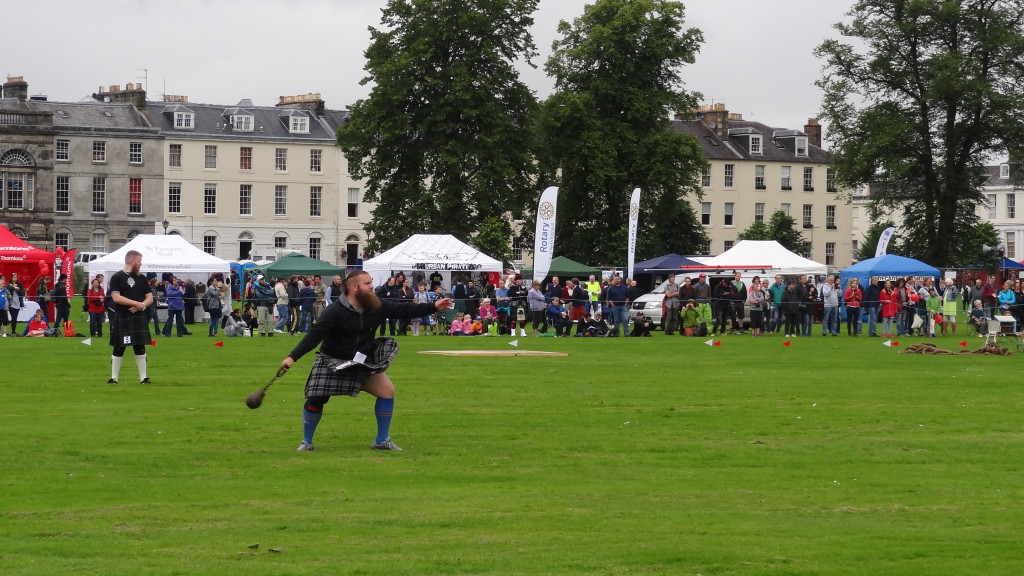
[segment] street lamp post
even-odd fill
[[[164,235],[168,234],[169,221],[165,219],[162,221],[162,225],[164,230]]]

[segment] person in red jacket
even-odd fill
[[[882,336],[888,338],[893,338],[893,323],[900,307],[900,298],[892,286],[892,282],[887,280],[879,294],[879,299],[881,311],[883,332]]]
[[[862,292],[859,287],[859,278],[851,278],[844,293],[844,301],[847,307],[847,321],[848,335],[853,336],[859,335],[860,331],[861,302],[863,298]]]
[[[90,336],[101,337],[104,321],[106,308],[105,303],[105,293],[101,281],[98,277],[93,279],[90,288],[86,294],[87,309],[89,314],[90,332]]]
[[[44,337],[49,327],[44,318],[43,310],[40,308],[36,310],[34,317],[29,322],[27,336],[32,337]]]

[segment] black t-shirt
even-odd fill
[[[120,293],[123,297],[140,302],[144,302],[146,297],[149,292],[149,285],[145,276],[141,274],[135,275],[127,273],[122,270],[114,274],[111,279],[109,285],[109,294]],[[128,313],[130,307],[116,303],[114,305],[117,313]]]

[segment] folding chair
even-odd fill
[[[985,337],[985,345],[989,344],[990,342],[997,343],[1001,328],[1001,323],[997,320],[988,320]]]
[[[968,336],[971,337],[973,336],[982,337],[984,336],[984,332],[986,328],[986,321],[982,321],[979,323],[975,323],[971,321],[971,317],[969,315],[967,318]]]

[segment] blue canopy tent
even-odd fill
[[[244,295],[243,293],[249,270],[257,266],[254,262],[247,260],[239,262],[230,262],[230,266],[232,271],[236,272],[239,284],[238,286],[232,286],[233,290],[238,290],[240,300]]]
[[[1015,261],[1004,257],[1001,265],[1000,266],[1001,269],[1024,269],[1024,264]]]
[[[1000,269],[1004,269],[1017,270],[1024,269],[1024,265],[1008,258],[1004,257],[1000,263],[993,268]],[[967,266],[968,269],[986,269],[990,266],[981,264],[974,264],[976,265]]]
[[[907,276],[939,278],[941,274],[940,270],[929,265],[914,259],[891,254],[864,260],[847,268],[840,272],[840,279],[845,290],[850,279],[855,277],[859,279],[862,288],[866,287],[871,277],[881,277],[885,279],[894,279]]]

